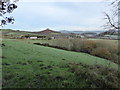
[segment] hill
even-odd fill
[[[46,34],[57,33],[61,33],[56,31],[55,31],[48,28],[45,30],[43,30],[39,32],[35,32],[33,33],[40,34]]]
[[[99,38],[108,39],[114,39],[119,40],[120,38],[117,36],[119,35],[118,30],[109,30],[104,32],[103,32],[97,35]]]
[[[118,33],[119,35],[118,30],[109,30],[104,32],[103,32],[99,34],[100,36],[109,35],[118,35]]]
[[[0,30],[2,33],[2,35],[23,35],[32,34],[32,32],[24,31],[17,30],[7,29],[0,29]]]
[[[105,31],[86,31],[88,30],[84,31],[71,31],[65,30],[61,30],[58,32],[65,33],[73,33],[77,34],[90,33],[95,33],[99,34]]]
[[[5,38],[18,39],[24,38],[28,36],[42,36],[37,34],[37,33],[25,31],[16,30],[8,29],[1,29],[1,33],[0,36],[3,36]]]
[[[100,58],[83,53],[80,53],[62,50],[41,46],[31,44],[18,40],[12,39],[14,40],[5,39],[4,38],[2,43],[6,45],[2,47],[3,53],[1,57],[3,61],[2,64],[2,72],[3,78],[2,82],[3,84],[3,88],[87,88],[94,87],[92,88],[99,87],[117,87],[117,84],[116,84],[119,79],[115,79],[117,74],[115,74],[118,67],[118,65],[109,61],[105,59]],[[109,67],[107,70],[107,66]],[[107,76],[105,75],[109,75],[109,77]],[[110,81],[109,79],[106,78],[110,78]],[[111,81],[112,78],[113,81]]]

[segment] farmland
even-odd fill
[[[2,34],[3,34],[2,40],[0,46],[1,44],[1,49],[2,53],[0,57],[2,62],[2,84],[3,88],[105,88],[109,87],[111,88],[115,88],[119,87],[119,77],[118,77],[120,73],[119,70],[118,60],[117,56],[119,55],[118,50],[118,40],[95,39],[84,39],[80,38],[64,39],[36,39],[32,40],[28,38],[18,38],[25,35],[30,36],[41,36],[38,34],[33,33],[29,32],[8,30],[3,30]]]
[[[22,40],[22,41],[33,44],[40,44],[44,46],[47,46],[55,48],[62,49],[70,51],[79,52],[88,53],[88,54],[103,58],[104,58],[113,62],[117,63],[119,62],[118,59],[119,52],[118,47],[118,40],[114,40],[98,39],[56,39],[52,40]]]
[[[2,63],[3,73],[2,71],[3,79],[3,88],[82,88],[107,87],[118,87],[119,80],[117,75],[118,71],[118,65],[110,61],[84,53],[73,52],[47,47],[35,45],[29,42],[15,39],[3,39],[2,43],[6,44],[5,45],[2,49],[3,53],[1,57],[2,59]],[[111,80],[107,79],[111,77]],[[99,85],[96,85],[96,81],[97,83]],[[40,42],[44,42],[46,41],[42,41]],[[104,79],[101,78],[105,77],[104,78]],[[33,41],[35,40],[30,40]]]
[[[24,89],[52,89],[65,89],[71,89],[69,88],[78,89],[102,89],[119,89],[120,87],[120,54],[119,42],[120,40],[119,34],[120,25],[118,22],[119,11],[120,5],[119,0],[98,0],[96,3],[91,0],[80,0],[28,0],[0,0],[0,89]]]

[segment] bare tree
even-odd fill
[[[8,13],[12,13],[15,8],[16,10],[17,6],[15,3],[20,0],[0,0],[0,26],[8,25],[6,24],[8,23],[12,23],[13,25],[14,21],[14,18],[10,16],[11,17],[6,17],[5,14]]]
[[[120,0],[115,0],[110,4],[112,7],[111,14],[109,14],[105,12],[104,11],[105,17],[105,18],[107,21],[105,27],[105,28],[109,29],[113,29],[116,30],[120,29],[119,15],[120,11]],[[110,1],[112,0],[108,0],[106,1]]]

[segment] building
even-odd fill
[[[29,39],[39,39],[36,37],[29,37]]]

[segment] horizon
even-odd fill
[[[41,30],[37,31],[39,30],[35,31],[36,30],[32,31],[30,30],[25,30],[13,29],[9,29],[5,28],[7,29],[1,29],[4,30],[8,30],[19,31],[32,32],[39,32],[44,31],[48,29],[54,31],[60,32],[64,31],[71,32],[104,32],[109,30],[102,31],[104,30],[95,30],[97,31],[91,30],[87,31],[87,30],[76,31],[74,30],[68,31],[70,30],[57,30],[49,28],[48,28]]]

